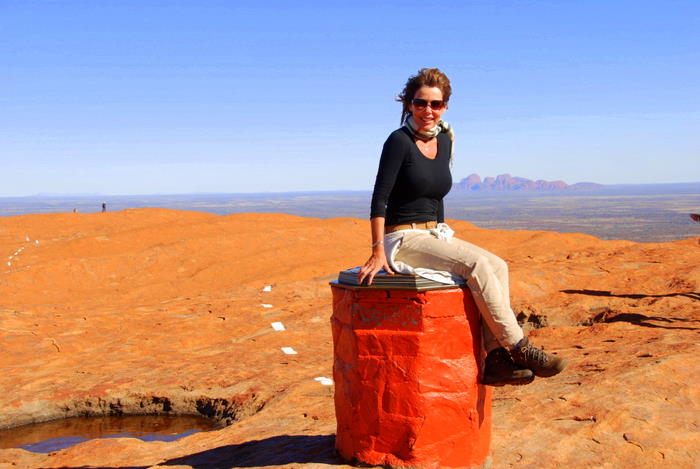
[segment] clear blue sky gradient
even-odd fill
[[[504,173],[536,179],[614,183],[700,182],[700,1],[602,1],[341,1],[108,1],[0,0],[0,196],[61,193],[131,194],[329,190],[371,190],[384,138],[399,125],[400,105],[393,101],[408,76],[424,66],[438,66],[450,76],[454,91],[446,117],[458,134],[453,175],[455,181],[474,172],[486,177]]]

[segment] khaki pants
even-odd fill
[[[501,346],[509,349],[520,341],[524,335],[510,306],[508,268],[506,262],[497,256],[473,244],[454,238],[449,242],[434,237],[427,231],[409,231],[403,237],[395,259],[415,268],[420,267],[451,272],[464,278],[473,295],[482,318],[484,345],[487,352]]]

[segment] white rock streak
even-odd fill
[[[271,308],[274,306],[270,304],[262,304],[260,305],[264,308]]]
[[[281,347],[282,352],[288,355],[293,355],[298,353],[291,347]]]
[[[266,285],[268,286],[264,286],[262,290],[264,292],[268,292],[272,291],[272,286],[270,285]]]
[[[317,377],[313,379],[317,381],[321,384],[327,386],[333,385],[333,381],[331,378],[323,377]]]
[[[271,322],[271,327],[276,331],[284,331],[285,329],[284,325],[280,322],[273,322],[272,324]]]

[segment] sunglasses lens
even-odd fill
[[[420,109],[427,107],[428,103],[428,101],[421,99],[413,99],[412,101],[413,105],[417,107],[418,108],[422,108]]]
[[[440,100],[427,101],[423,99],[416,98],[412,100],[412,104],[419,109],[424,109],[429,105],[434,110],[439,110],[443,109],[445,105],[444,101]]]

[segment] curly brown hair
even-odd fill
[[[444,102],[447,104],[452,92],[449,78],[443,72],[437,68],[423,68],[415,75],[409,77],[402,92],[397,96],[396,101],[401,102],[402,104],[401,124],[403,124],[410,113],[409,107],[417,91],[424,86],[439,88],[442,92]]]

